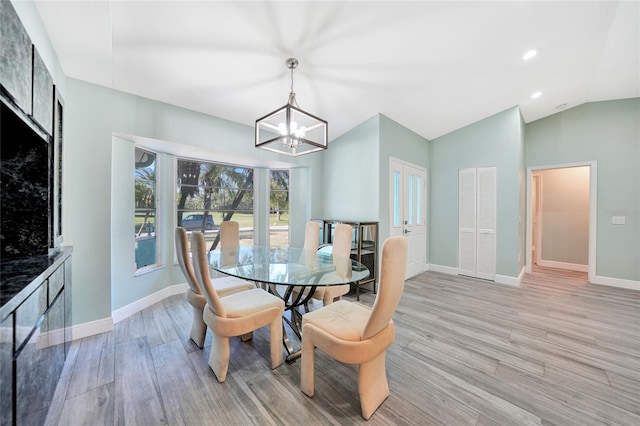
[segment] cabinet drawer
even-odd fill
[[[60,266],[54,273],[49,276],[48,281],[49,290],[48,295],[48,304],[51,304],[60,291],[64,285],[64,266]]]
[[[34,328],[39,320],[47,309],[47,285],[46,282],[37,288],[15,311],[15,338],[16,336],[15,346],[16,350],[20,348],[25,339]]]

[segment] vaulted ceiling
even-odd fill
[[[547,1],[519,2],[395,1],[303,1],[283,2],[261,1],[174,1],[36,1],[37,8],[67,76],[250,125],[259,117],[285,104],[291,83],[284,59],[293,56],[301,62],[294,75],[294,87],[300,107],[329,121],[330,140],[380,112],[430,140],[518,104],[527,123],[586,102],[640,96],[640,3],[636,1]],[[523,55],[534,48],[538,55],[525,62]],[[530,97],[537,90],[542,94],[537,100]]]

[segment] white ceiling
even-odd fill
[[[314,2],[176,1],[36,1],[37,7],[66,75],[249,125],[262,116],[286,103],[291,80],[284,60],[292,55],[301,61],[294,75],[294,87],[300,108],[328,120],[331,140],[379,112],[429,139],[434,138],[519,104],[526,123],[558,112],[562,103],[568,108],[587,102],[640,96],[640,1],[577,2],[573,1],[529,2],[385,1]],[[521,56],[530,49],[538,49],[538,56],[526,62]],[[529,97],[535,90],[543,93],[537,100]]]

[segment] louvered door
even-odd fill
[[[477,234],[476,277],[491,280],[495,280],[495,255],[496,241],[495,237],[496,219],[496,167],[477,168]]]
[[[458,274],[471,276],[476,277],[476,237],[477,233],[476,226],[476,185],[476,169],[459,170],[459,202],[458,206],[459,212],[459,258]]]
[[[459,170],[459,177],[459,274],[491,280],[495,280],[496,222],[496,167],[491,167]]]

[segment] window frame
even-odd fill
[[[153,216],[154,229],[153,233],[155,242],[155,262],[138,268],[136,257],[135,259],[136,248],[134,248],[134,267],[135,269],[134,276],[139,276],[163,267],[161,250],[162,246],[161,241],[162,235],[161,231],[162,215],[160,206],[161,202],[161,186],[159,178],[162,170],[159,152],[136,144],[134,147],[134,225],[138,213],[143,209],[136,207],[135,191],[136,185],[139,181],[138,176],[138,169],[135,164],[136,152],[138,150],[154,155],[154,178],[153,183],[154,187]],[[134,232],[134,247],[138,245],[138,238]],[[140,179],[141,181],[152,182],[147,179]]]
[[[175,167],[173,175],[173,205],[172,209],[174,229],[178,226],[178,215],[181,211],[183,215],[182,220],[189,215],[200,214],[205,214],[205,209],[199,210],[185,208],[179,209],[180,188],[184,183],[179,182],[180,162],[186,162],[199,163],[200,169],[204,163],[218,166],[239,169],[243,169],[251,172],[251,182],[249,188],[245,188],[251,192],[252,240],[254,245],[257,238],[256,233],[257,229],[256,204],[256,197],[257,193],[256,184],[256,172],[259,168],[250,166],[238,164],[233,164],[201,158],[188,157],[175,155]],[[210,230],[218,232],[220,223],[215,217],[219,215],[223,217],[231,210],[225,209],[216,209],[213,205],[207,212],[214,220],[214,229]],[[198,170],[197,180],[195,185],[191,183],[185,185],[194,186],[199,190],[202,188],[223,188],[225,187],[201,186],[201,170]],[[243,189],[242,187],[229,187],[236,191]],[[234,214],[248,209],[235,209]],[[186,229],[187,233],[200,229]],[[173,259],[177,265],[177,254]],[[205,231],[205,238],[208,236]],[[191,251],[189,246],[189,253]]]

